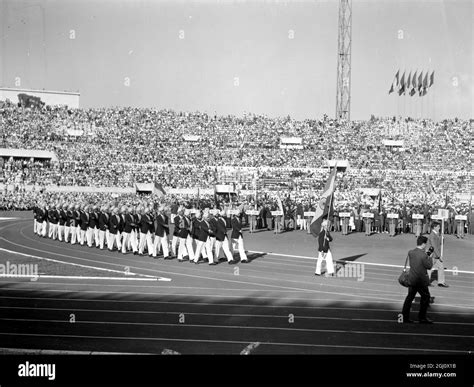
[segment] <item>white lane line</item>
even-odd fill
[[[84,312],[97,313],[95,312],[110,313],[147,314],[170,315],[179,315],[180,312],[155,311],[139,310],[125,310],[103,309],[90,309],[68,308],[33,307],[4,306],[0,306],[0,309],[13,309],[34,311],[68,311],[73,310],[76,312]],[[226,317],[266,318],[288,319],[288,315],[255,314],[222,313],[185,312],[186,315],[201,316]],[[368,322],[383,322],[399,324],[397,319],[368,319],[345,317],[306,316],[305,316],[295,315],[297,319],[324,320],[359,321]],[[442,324],[447,325],[465,325],[469,326],[474,325],[474,323],[446,322],[440,322],[436,321],[436,325]],[[8,320],[12,318],[4,318]]]
[[[137,295],[144,296],[148,295],[155,296],[172,296],[187,297],[228,298],[242,299],[246,295],[225,295],[207,294],[169,293],[132,292],[114,291],[113,294]],[[256,296],[252,295],[252,299],[265,299],[276,300],[280,302],[283,300],[292,300],[308,302],[349,302],[355,304],[359,303],[363,304],[368,301],[352,300],[341,300],[336,298],[332,299],[325,298],[324,300],[311,299],[298,297],[282,297]],[[16,291],[20,290],[25,291],[66,293],[70,293],[70,290],[46,289],[39,289],[35,287],[34,289],[28,288],[5,288],[1,291]],[[401,305],[405,296],[404,294],[399,300],[379,298],[381,300],[370,300],[370,302],[375,303],[392,304]],[[474,307],[463,305],[459,305],[436,303],[435,306],[441,306],[451,308],[474,309]],[[98,294],[111,294],[107,291],[87,290],[76,290],[76,292]],[[299,307],[297,306],[289,305],[288,307]],[[140,302],[137,300],[130,300],[134,302]],[[240,306],[240,304],[232,304],[235,306]],[[278,307],[276,304],[270,307]],[[93,301],[96,299],[91,299],[88,301]],[[172,303],[179,303],[177,302],[169,302]]]
[[[316,260],[316,258],[310,256],[292,255],[272,252],[252,251],[248,250],[249,253],[254,253],[279,256],[305,259]],[[359,261],[339,261],[342,262],[360,264],[371,266],[389,267],[394,268],[402,268],[405,266],[401,265],[384,264],[378,263],[374,263]],[[457,273],[474,274],[474,271],[470,271],[456,270]],[[454,272],[454,270],[450,269],[446,269],[445,272]],[[339,260],[334,260],[337,261]]]
[[[75,266],[102,271],[105,271],[113,273],[118,273],[133,276],[142,276],[147,278],[151,278],[155,280],[164,281],[171,281],[170,278],[159,277],[143,274],[139,274],[131,272],[114,270],[110,269],[92,266],[75,263],[57,260],[51,258],[41,257],[29,254],[22,253],[2,248],[0,250],[8,253],[13,254],[24,256],[30,258],[38,259],[62,264]],[[35,277],[37,276],[32,276]]]
[[[90,336],[50,334],[15,333],[0,333],[0,335],[9,336],[45,337],[50,338],[67,338],[90,339],[123,340],[131,340],[160,341],[177,342],[221,344],[247,344],[249,341],[221,340],[197,339],[161,338],[163,337],[128,337],[106,336]],[[270,342],[266,342],[261,345],[300,347],[329,348],[361,349],[364,349],[398,351],[425,352],[458,353],[466,354],[469,352],[465,350],[456,350],[434,349],[424,348],[386,347],[364,346],[330,345],[301,343]]]
[[[241,330],[267,330],[293,332],[310,332],[327,333],[346,334],[369,335],[402,336],[424,336],[433,337],[433,333],[409,332],[368,331],[325,329],[297,328],[274,327],[264,326],[232,325],[210,325],[206,324],[156,323],[128,322],[106,321],[89,321],[82,320],[74,322],[75,324],[100,325],[125,325],[148,326],[173,327],[186,328],[206,328],[230,330],[234,329]],[[66,324],[70,326],[70,320],[29,319],[0,318],[0,321],[34,322],[41,323],[51,323]],[[474,338],[474,336],[464,335],[453,335],[436,333],[436,337],[459,338],[459,339]],[[393,324],[398,324],[394,320]]]
[[[112,280],[135,281],[166,281],[166,279],[157,278],[141,277],[115,277],[81,276],[74,276],[52,275],[45,275],[41,274],[35,275],[26,275],[16,274],[18,275],[10,274],[0,274],[0,278],[31,278],[31,281],[36,281],[41,278],[56,279],[62,279],[85,280],[93,280],[97,279],[104,280]],[[75,284],[78,285],[84,285],[82,284]]]
[[[198,305],[251,308],[280,308],[303,309],[316,309],[339,310],[368,311],[386,312],[397,313],[397,311],[390,309],[370,308],[348,307],[316,306],[300,306],[292,304],[284,305],[239,304],[231,303],[222,303],[218,302],[212,303],[202,302],[166,301],[144,300],[103,299],[99,298],[90,299],[88,298],[69,298],[41,297],[4,296],[0,296],[0,299],[22,299],[31,300],[54,301],[61,301],[65,302],[70,301],[88,302],[123,303],[143,303],[152,304],[191,305],[193,306]],[[430,311],[431,314],[467,315],[472,315],[472,312]],[[352,302],[354,305],[354,300],[337,300],[340,302]],[[321,300],[310,300],[313,302],[324,302]],[[387,302],[377,301],[373,303],[382,303],[387,304]],[[170,293],[166,296],[174,296],[175,294]],[[400,304],[397,302],[392,302],[392,304]],[[221,296],[222,298],[226,298],[228,296]],[[297,300],[306,300],[304,299],[298,298]],[[274,298],[272,297],[264,297],[267,298]]]

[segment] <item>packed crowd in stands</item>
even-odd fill
[[[16,207],[26,206],[32,193],[19,193],[24,187],[35,185],[37,195],[43,186],[133,187],[135,183],[158,182],[166,188],[212,188],[216,183],[235,182],[242,189],[256,189],[268,195],[275,191],[288,190],[295,202],[307,202],[321,191],[328,174],[327,161],[335,159],[348,160],[350,167],[338,176],[336,192],[341,203],[353,205],[360,201],[360,187],[382,188],[387,204],[400,206],[407,202],[411,205],[441,205],[447,195],[452,198],[458,193],[471,193],[471,153],[472,121],[454,119],[437,122],[415,119],[377,118],[349,123],[328,119],[296,121],[288,117],[277,118],[248,114],[242,117],[176,112],[169,110],[133,108],[72,109],[47,106],[41,109],[21,108],[8,101],[0,103],[0,148],[43,150],[55,152],[58,162],[27,159],[0,158],[0,182],[15,187],[14,192],[3,193],[2,204],[14,202]],[[303,149],[280,149],[281,137],[302,137]],[[402,140],[403,148],[383,145],[385,140]]]

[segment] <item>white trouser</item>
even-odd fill
[[[189,259],[190,260],[194,260],[194,255],[193,242],[193,238],[188,234],[187,238],[186,239],[186,246]]]
[[[187,250],[186,243],[187,242],[185,238],[178,238],[178,252],[177,259],[179,260],[183,260],[184,256],[188,255],[190,258],[188,259],[191,259],[191,255],[189,255]]]
[[[100,249],[102,249],[104,248],[104,244],[106,237],[106,231],[100,230],[99,231],[99,245]],[[107,239],[108,241],[108,238]]]
[[[114,246],[114,241],[117,246],[117,248],[120,252],[121,246],[121,239],[120,232],[117,231],[117,234],[115,234],[109,233],[108,242],[108,249],[111,250],[112,250]]]
[[[139,241],[138,236],[139,238],[139,232],[136,230],[132,230],[130,238],[130,244],[133,250],[133,247],[135,244],[136,250],[134,250],[138,252]]]
[[[125,254],[131,247],[133,251],[133,252],[137,252],[138,250],[136,242],[132,237],[132,232],[130,233],[123,232],[122,235],[122,253]]]
[[[54,224],[50,223],[49,232],[49,238],[55,239],[57,238],[58,224]]]
[[[162,250],[164,258],[169,256],[168,243],[168,238],[166,232],[165,232],[163,237],[157,236],[155,236],[154,245],[154,252],[155,256],[157,255],[160,247],[160,245]]]
[[[79,244],[81,241],[81,230],[80,226],[76,226],[76,240]]]
[[[173,235],[172,239],[172,243],[171,250],[173,255],[176,256],[177,251],[177,247],[180,238],[177,236]]]
[[[47,223],[46,221],[42,221],[44,222],[40,223],[39,235],[44,236],[42,237],[46,236],[47,228]]]
[[[69,238],[70,231],[70,227],[68,226],[64,226],[64,241],[67,242],[68,242]]]
[[[201,254],[202,252],[203,258],[205,253],[209,261],[209,263],[213,263],[213,257],[212,250],[210,254],[208,248],[209,244],[209,237],[206,242],[204,242],[199,240],[198,239],[195,253],[194,260],[196,262],[198,261]]]
[[[231,261],[233,260],[233,256],[230,250],[229,246],[229,242],[227,236],[226,236],[224,240],[225,241],[219,241],[217,240],[215,244],[215,260],[218,261],[221,248],[222,248],[227,259],[227,261]]]
[[[86,241],[86,236],[87,230],[82,230],[81,228],[79,236],[79,241],[81,245],[85,245],[84,244]]]
[[[145,234],[141,232],[140,233],[140,237],[139,254],[143,254],[145,246],[145,243],[147,246],[148,254],[152,256],[153,250],[153,242],[151,233],[149,231]]]
[[[208,256],[212,256],[214,255],[213,252],[214,246],[215,248],[216,238],[214,237],[209,237],[206,244],[207,250],[207,254]]]
[[[99,231],[98,227],[94,227],[93,231],[94,237],[95,246],[98,247],[99,247]]]
[[[73,226],[70,227],[71,239],[71,244],[75,244],[77,240],[77,227]]]
[[[233,238],[233,249],[235,252],[237,246],[239,253],[241,262],[242,261],[247,261],[247,258],[244,247],[243,238],[241,234],[238,239]]]
[[[319,275],[320,273],[321,275],[321,268],[322,260],[325,259],[326,261],[327,273],[329,274],[333,274],[334,272],[334,268],[332,254],[330,250],[329,249],[327,253],[319,252],[316,267],[315,273]]]
[[[34,221],[34,233],[37,233],[37,228],[38,224],[35,218]]]
[[[58,240],[61,241],[63,240],[64,230],[65,226],[63,225],[58,225],[58,230],[57,232]]]
[[[86,232],[86,236],[87,244],[89,247],[92,247],[93,243],[93,229],[89,227],[88,228]]]

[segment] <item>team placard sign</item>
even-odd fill
[[[350,217],[351,215],[351,213],[349,212],[339,212],[339,217]]]
[[[364,218],[374,218],[374,214],[370,212],[365,212],[367,213],[363,213],[362,216]]]
[[[387,218],[392,219],[397,219],[399,218],[399,214],[395,213],[388,213],[387,216]]]
[[[463,220],[465,221],[467,220],[467,216],[465,215],[456,215],[455,218],[455,220],[461,220],[459,221]]]
[[[424,219],[424,215],[422,214],[412,214],[412,219]]]
[[[315,212],[313,211],[307,211],[305,212],[304,213],[304,217],[313,217],[315,216]]]
[[[271,211],[272,216],[281,216],[283,215],[283,211]]]
[[[246,213],[248,215],[254,216],[256,215],[258,216],[260,212],[257,210],[247,210]]]

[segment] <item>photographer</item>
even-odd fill
[[[412,303],[417,293],[421,295],[419,314],[418,313],[419,323],[431,324],[434,322],[427,318],[426,314],[430,301],[430,293],[428,288],[429,284],[429,278],[427,270],[431,269],[433,265],[430,255],[433,250],[429,249],[427,253],[425,251],[427,240],[426,236],[419,236],[417,239],[417,246],[415,249],[408,251],[409,267],[410,265],[409,278],[410,287],[408,289],[408,294],[404,302],[402,313],[404,323],[414,323],[410,318],[410,311]]]

